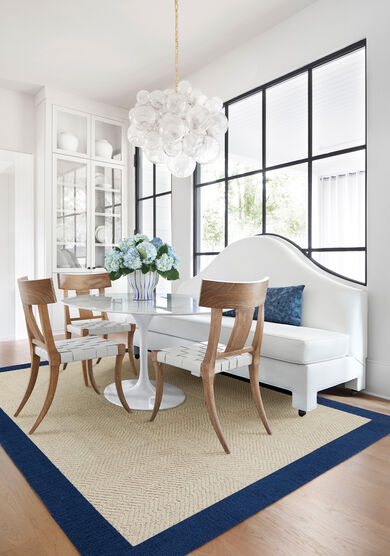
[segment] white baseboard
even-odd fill
[[[371,395],[378,398],[390,401],[390,397],[388,396],[378,395],[377,393],[368,391],[369,390],[363,390],[362,392],[366,394]]]
[[[390,399],[390,362],[373,360],[368,359],[367,362],[366,388],[363,392],[385,399]]]

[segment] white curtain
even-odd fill
[[[365,243],[365,171],[357,171],[338,175],[320,176],[318,182],[318,189],[316,213],[318,218],[313,219],[313,230],[318,231],[314,236],[313,247],[364,247]]]

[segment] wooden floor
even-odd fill
[[[390,556],[390,435],[365,450],[230,530],[194,552],[196,556],[296,556],[309,555],[340,556]],[[73,556],[79,553],[52,518],[42,503],[4,451],[0,448],[0,556]],[[349,396],[341,389],[324,392],[325,397],[371,410],[390,414],[390,402],[366,395]],[[0,366],[25,363],[30,358],[26,341],[0,343]]]

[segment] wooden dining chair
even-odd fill
[[[72,333],[80,336],[97,335],[107,339],[109,334],[126,332],[128,335],[128,351],[130,366],[134,374],[137,376],[137,372],[134,360],[133,349],[133,339],[136,328],[135,324],[114,321],[108,319],[107,313],[104,312],[99,315],[94,315],[92,310],[78,309],[78,317],[71,317],[69,306],[64,305],[65,327],[65,335],[67,339],[72,338]],[[64,291],[64,297],[68,297],[70,291],[74,291],[78,295],[89,295],[92,290],[98,290],[100,295],[104,295],[106,288],[111,287],[111,281],[108,273],[73,274],[65,273],[58,273],[58,288]],[[88,386],[88,380],[86,364],[83,360],[82,367],[85,385]],[[97,364],[101,361],[99,357]]]
[[[262,401],[259,384],[259,373],[260,353],[263,334],[264,320],[264,303],[268,285],[268,277],[260,281],[239,283],[203,280],[200,295],[199,305],[211,308],[211,318],[208,342],[202,342],[180,347],[175,346],[158,351],[153,351],[152,357],[156,375],[156,393],[154,407],[150,421],[154,420],[161,404],[163,389],[163,377],[162,364],[168,364],[188,370],[194,375],[202,378],[207,408],[212,425],[226,453],[231,453],[223,434],[217,413],[214,395],[214,379],[216,373],[225,372],[244,366],[249,365],[251,391],[259,415],[268,434],[272,433],[267,419]],[[236,309],[234,325],[227,345],[219,344],[222,320],[222,313],[224,309]],[[258,318],[251,345],[246,346],[247,339],[253,322],[254,307],[258,307]]]
[[[57,302],[52,279],[30,280],[24,277],[18,280],[18,284],[25,317],[30,347],[31,361],[31,372],[29,382],[23,398],[14,416],[17,416],[28,400],[34,388],[37,378],[41,359],[48,360],[50,368],[50,377],[48,391],[42,409],[29,433],[33,433],[46,415],[52,403],[57,386],[60,365],[66,363],[74,361],[87,361],[89,378],[96,392],[100,393],[94,380],[92,365],[92,359],[108,356],[116,356],[115,371],[115,382],[118,395],[125,410],[131,412],[123,393],[121,375],[122,362],[125,354],[125,345],[117,343],[95,336],[54,341],[48,310],[48,305]],[[41,327],[37,323],[33,309],[36,305]]]

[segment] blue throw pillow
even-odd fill
[[[271,322],[301,326],[302,300],[304,285],[297,286],[268,288],[264,306],[264,321]],[[222,315],[226,316],[235,317],[235,309],[224,311]],[[256,306],[254,313],[253,319],[257,321],[258,313],[258,309]]]

